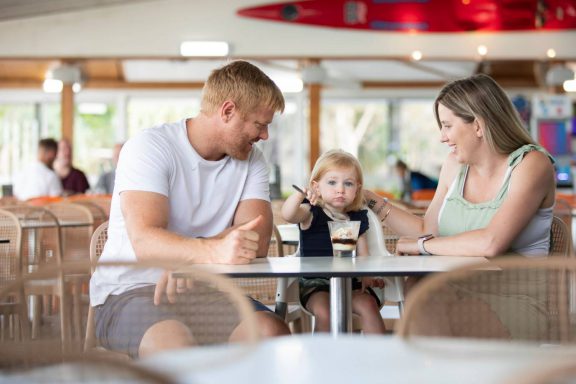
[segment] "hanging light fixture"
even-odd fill
[[[64,84],[73,86],[74,92],[78,92],[81,88],[83,83],[83,75],[80,66],[68,64],[61,64],[47,71],[43,85],[44,92],[51,93],[58,93],[62,92]]]

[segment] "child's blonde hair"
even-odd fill
[[[338,149],[334,149],[326,152],[318,158],[312,171],[309,183],[309,188],[312,189],[313,182],[317,182],[330,170],[337,168],[354,168],[358,185],[358,189],[354,200],[346,209],[346,211],[356,211],[362,209],[364,204],[364,199],[361,190],[363,183],[363,174],[361,166],[358,160],[351,154],[345,151]],[[318,200],[320,206],[325,206],[323,201],[320,197]]]

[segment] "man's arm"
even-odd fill
[[[254,231],[259,234],[257,257],[266,257],[272,233],[273,221],[272,211],[270,202],[259,199],[248,199],[239,202],[234,218],[233,223],[234,226],[248,222],[261,215],[263,219],[259,225],[254,228]]]
[[[167,197],[158,193],[138,191],[123,191],[121,195],[121,207],[130,241],[139,260],[158,260],[178,262],[197,263],[247,264],[256,256],[259,245],[258,233],[264,228],[270,227],[267,232],[262,232],[263,237],[267,234],[269,242],[271,234],[271,209],[268,217],[267,226],[262,224],[262,219],[252,221],[243,225],[231,228],[214,237],[203,239],[195,239],[178,235],[167,230],[169,214],[169,206]],[[256,207],[249,219],[258,218]]]

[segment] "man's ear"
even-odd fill
[[[225,100],[220,109],[220,116],[223,122],[228,123],[232,118],[236,112],[236,106],[234,102],[230,100]]]

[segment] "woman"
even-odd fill
[[[548,253],[550,242],[549,236],[555,198],[555,177],[552,159],[548,153],[534,142],[522,124],[512,104],[500,86],[487,75],[476,75],[446,85],[435,100],[434,110],[443,143],[447,144],[451,150],[442,167],[435,195],[424,217],[418,217],[393,206],[372,192],[364,191],[369,206],[378,214],[382,223],[403,237],[398,240],[397,253],[403,255],[429,254],[491,257],[505,253],[513,252],[528,256],[544,255]]]

